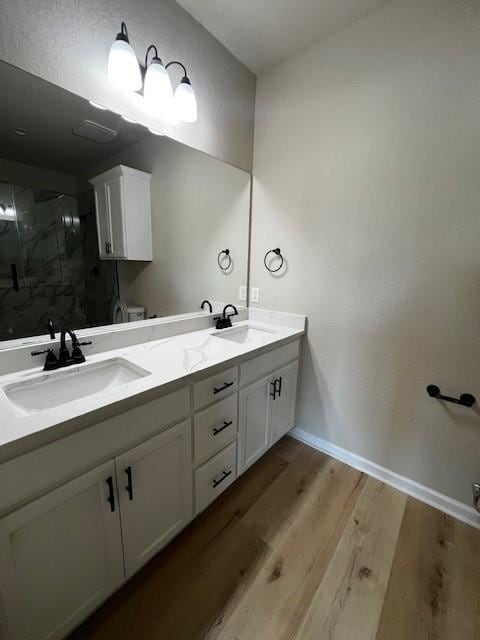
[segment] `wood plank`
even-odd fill
[[[298,440],[288,435],[286,435],[277,442],[272,449],[277,455],[285,460],[290,463],[298,456],[301,451],[305,449],[305,445]]]
[[[480,539],[480,532],[431,507],[409,497],[377,636],[377,640],[418,640],[428,638],[439,640],[472,640],[480,637],[480,557],[478,551]]]
[[[318,475],[325,472],[330,459],[325,455],[311,448],[305,447],[278,478],[268,488],[242,518],[243,522],[249,526],[269,545],[275,546],[275,538],[281,539],[285,530],[296,520],[303,504],[307,500]]]
[[[275,545],[273,553],[267,557],[241,599],[230,606],[230,616],[225,615],[208,636],[208,640],[250,640],[254,639],[271,640],[285,640],[294,638],[309,604],[324,573],[333,552],[365,482],[365,478],[361,473],[331,459],[325,464],[323,459],[318,459],[321,471],[309,482],[308,491],[296,493],[296,500],[302,502],[302,507],[295,511],[295,516],[282,537],[275,537]],[[255,515],[275,496],[268,490],[254,506]],[[276,493],[283,488],[282,477],[272,487],[276,498],[282,498]],[[302,465],[306,457],[301,455],[292,464]],[[245,519],[252,523],[252,515],[249,511]],[[299,484],[303,491],[305,485]]]
[[[79,629],[71,635],[71,639],[111,640],[195,640],[203,636],[214,623],[222,617],[222,612],[228,602],[232,600],[237,589],[241,591],[244,585],[250,581],[257,565],[269,551],[268,547],[252,532],[235,517],[203,550],[202,554],[187,565],[181,573],[175,576],[167,559],[162,559],[162,553],[111,599]],[[164,570],[160,571],[155,566],[156,562],[163,564]]]
[[[372,640],[377,629],[406,502],[407,496],[369,477],[340,540],[324,578],[319,587],[297,636],[298,640],[315,640],[326,638],[330,640]]]

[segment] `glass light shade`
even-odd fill
[[[168,108],[173,98],[173,92],[171,82],[167,72],[164,66],[159,58],[154,58],[147,68],[144,83],[144,98],[149,109],[157,111],[157,110],[164,111]]]
[[[176,89],[174,95],[174,108],[177,119],[184,122],[195,122],[197,119],[197,104],[195,94],[188,78],[184,77]]]
[[[117,88],[132,92],[141,89],[142,85],[142,81],[139,63],[133,50],[129,43],[125,40],[117,38],[113,43],[110,49],[108,60],[108,78],[110,83]]]

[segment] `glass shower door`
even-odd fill
[[[24,279],[22,253],[18,227],[17,214],[15,205],[13,185],[0,182],[0,340],[6,340],[16,338],[22,331],[22,321],[18,319],[19,314],[27,305],[24,287]]]

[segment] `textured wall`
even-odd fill
[[[480,412],[437,402],[426,396],[425,385],[436,382],[449,395],[471,392],[480,399],[480,182],[479,5],[476,0],[395,0],[390,5],[258,77],[255,137],[251,285],[260,287],[260,306],[309,314],[309,329],[299,389],[297,426],[462,501],[471,503],[470,482],[480,479]],[[262,264],[266,249],[280,246],[288,260],[288,271],[281,277],[268,276]]]
[[[0,14],[0,58],[80,95],[93,100],[144,123],[163,129],[171,137],[247,170],[251,170],[255,85],[255,76],[235,58],[197,22],[172,0],[112,0],[106,1],[84,0],[68,0],[45,2],[30,0],[3,2]],[[174,59],[181,60],[187,67],[198,98],[199,118],[197,123],[171,126],[157,122],[139,108],[136,96],[123,96],[106,82],[106,65],[109,48],[123,20],[127,22],[132,45],[141,59],[150,43],[157,44],[161,57],[166,61]]]

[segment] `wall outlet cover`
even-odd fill
[[[238,297],[239,301],[246,301],[247,297],[247,290],[246,286],[241,285],[240,287],[239,285],[239,290]]]
[[[251,302],[254,303],[258,303],[259,301],[259,288],[255,287],[252,287],[251,290]]]

